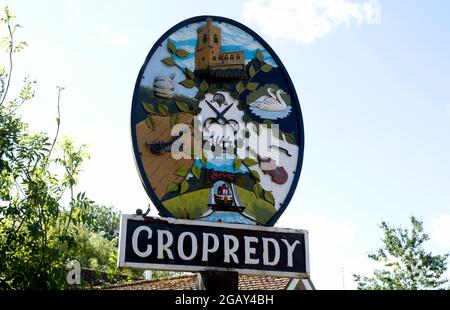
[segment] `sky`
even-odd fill
[[[243,50],[246,64],[254,59],[257,51],[261,51],[266,62],[275,67],[277,67],[276,63],[262,45],[253,39],[249,34],[230,24],[222,23],[220,25],[222,37],[221,51],[232,51]],[[185,50],[190,54],[185,57],[181,58],[173,54],[174,59],[179,66],[183,69],[187,68],[193,72],[195,69],[195,50],[197,43],[197,29],[205,26],[205,21],[192,23],[183,27],[172,33],[169,37],[170,42],[175,45],[177,49],[181,48]],[[171,56],[167,47],[167,40],[165,40],[158,49],[155,50],[143,74],[145,78],[141,81],[141,85],[152,90],[154,79],[162,74],[169,76],[174,75],[173,81],[181,81],[185,79],[185,75],[182,70],[176,67],[169,67],[160,60]],[[196,96],[198,89],[194,87],[192,88],[187,88],[175,83],[174,85],[176,94],[180,94],[192,98]],[[219,26],[218,22],[212,22],[217,26]]]
[[[450,251],[450,21],[447,17],[450,3],[446,1],[394,1],[349,0],[293,1],[258,0],[217,2],[207,1],[47,1],[0,1],[12,7],[23,27],[18,35],[30,45],[17,57],[13,79],[17,84],[27,75],[37,80],[35,98],[20,111],[33,130],[56,132],[56,84],[67,87],[62,93],[61,110],[62,133],[88,144],[91,156],[80,179],[79,190],[86,190],[89,197],[101,203],[115,206],[124,213],[134,213],[137,208],[145,209],[150,202],[140,182],[132,154],[129,118],[135,81],[147,54],[158,38],[168,29],[184,19],[199,15],[219,15],[236,20],[253,29],[268,42],[287,68],[300,98],[305,128],[305,155],[299,184],[290,204],[275,226],[308,229],[310,234],[311,279],[318,289],[355,289],[351,273],[369,273],[374,266],[367,257],[367,253],[380,247],[381,232],[377,225],[383,220],[406,227],[412,214],[424,221],[425,230],[432,236],[426,249],[441,254]]]

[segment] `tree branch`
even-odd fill
[[[44,163],[44,170],[47,165],[49,160],[52,153],[58,137],[60,129],[60,95],[61,91],[65,88],[61,87],[58,87],[57,109],[57,128],[56,133],[54,138],[50,149],[46,159]]]
[[[8,16],[7,23],[7,25],[10,39],[9,54],[9,71],[8,78],[5,90],[3,94],[0,102],[0,106],[2,106],[4,102],[8,92],[10,86],[11,78],[13,67],[13,63],[12,56],[14,47],[13,44],[13,34],[11,28],[10,20]]]

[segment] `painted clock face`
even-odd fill
[[[176,218],[217,222],[273,226],[290,201],[298,181],[303,160],[304,138],[302,115],[297,95],[286,70],[273,50],[255,33],[246,27],[232,20],[220,17],[199,16],[183,21],[172,28],[159,39],[149,53],[139,73],[134,92],[131,117],[131,128],[133,148],[136,162],[142,182],[153,203],[163,216]]]

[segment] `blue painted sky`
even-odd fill
[[[245,64],[256,57],[257,50],[262,53],[264,61],[270,64],[274,67],[278,66],[268,51],[264,49],[260,42],[256,41],[251,35],[240,29],[230,24],[215,22],[213,24],[221,28],[222,38],[222,51],[244,51]],[[182,58],[173,55],[174,60],[182,68],[188,68],[193,72],[195,69],[195,51],[197,44],[197,30],[205,25],[205,22],[197,22],[185,26],[177,30],[170,35],[169,39],[178,49],[182,48],[189,53],[186,57]],[[184,73],[176,67],[169,67],[160,61],[171,56],[167,48],[168,43],[166,38],[152,55],[144,73],[145,78],[141,81],[141,85],[148,88],[152,88],[155,77],[159,76],[163,76],[167,77],[174,73],[175,76],[174,81],[181,81],[185,79]],[[180,83],[175,83],[175,93],[184,95],[190,97],[194,97],[197,92],[197,88],[188,89],[178,84]]]
[[[222,36],[222,51],[244,51],[245,62],[247,63],[256,56],[256,52],[259,50],[263,53],[265,61],[273,66],[277,66],[269,53],[263,47],[260,42],[256,41],[251,35],[240,29],[230,24],[225,23],[213,22],[213,25],[220,27]],[[193,71],[195,68],[195,49],[197,45],[197,30],[205,25],[205,22],[197,22],[182,28],[173,33],[170,38],[176,46],[178,48],[183,48],[190,53],[187,58],[181,59],[175,56],[176,60],[181,63],[183,67],[187,67]]]
[[[229,159],[213,158],[215,159],[208,160],[206,166],[207,169],[212,169],[216,171],[230,172],[235,173],[244,173],[248,172],[248,169],[243,165],[238,168],[240,169],[234,169],[234,159]],[[195,163],[198,167],[202,167],[202,164],[200,160],[196,160]]]
[[[274,67],[278,67],[269,52],[264,49],[260,42],[256,41],[251,35],[240,29],[230,24],[215,22],[213,24],[221,28],[222,38],[222,51],[244,51],[245,64],[256,57],[257,50],[262,52],[264,61],[270,64]],[[186,57],[182,58],[173,55],[174,60],[182,68],[188,68],[193,72],[195,69],[195,51],[197,44],[197,30],[205,25],[205,22],[197,22],[185,26],[177,30],[169,36],[169,40],[175,45],[177,49],[181,48],[185,50],[189,53]],[[141,81],[141,85],[148,88],[152,88],[155,77],[175,75],[174,81],[181,81],[185,79],[184,73],[176,67],[169,67],[161,62],[161,60],[171,56],[167,48],[167,40],[164,40],[159,47],[154,52],[145,70],[144,75],[145,78]],[[197,92],[197,88],[188,89],[178,84],[180,83],[175,83],[175,93],[184,95],[190,97],[194,97]]]
[[[346,10],[324,11],[309,7],[297,10],[288,7],[294,2],[251,1],[199,2],[173,1],[33,1],[6,1],[16,12],[23,27],[20,36],[30,45],[19,57],[14,78],[20,82],[26,74],[38,80],[36,98],[22,112],[32,128],[54,132],[55,117],[56,85],[67,86],[62,96],[62,132],[90,145],[91,158],[80,181],[80,190],[86,190],[91,198],[106,204],[111,203],[128,214],[150,203],[142,187],[133,162],[129,129],[129,117],[132,95],[138,72],[154,42],[168,29],[185,18],[207,14],[229,17],[250,26],[270,44],[287,68],[299,95],[305,124],[305,158],[300,182],[291,204],[279,221],[278,226],[310,229],[312,279],[318,288],[353,288],[351,273],[371,271],[372,266],[365,255],[380,245],[378,224],[382,218],[394,224],[406,225],[411,214],[421,217],[432,238],[428,249],[441,253],[450,251],[450,38],[449,1],[381,1],[381,17],[378,24],[360,21],[358,14],[340,14]],[[332,1],[336,3],[364,4],[368,1]]]

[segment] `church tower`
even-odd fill
[[[206,25],[198,30],[198,41],[196,49],[195,58],[195,69],[198,70],[208,69],[212,65],[219,64],[221,61],[221,29],[217,27],[212,24],[213,22],[211,18],[207,18]]]

